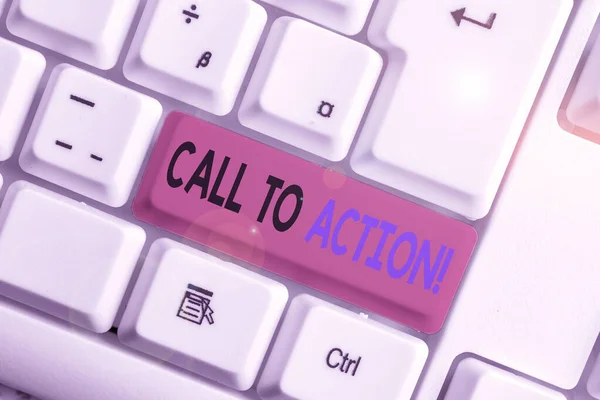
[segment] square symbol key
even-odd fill
[[[126,203],[162,113],[162,107],[158,101],[97,76],[71,66],[65,64],[57,66],[51,76],[19,160],[22,170],[113,207],[120,207]]]
[[[282,17],[274,22],[239,110],[239,121],[245,126],[286,143],[332,161],[339,161],[346,157],[379,76],[383,62],[381,56],[371,48],[302,20],[290,17]]]

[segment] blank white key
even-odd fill
[[[389,66],[351,161],[352,167],[357,173],[474,219],[483,218],[488,212],[572,7],[572,0],[527,0],[515,2],[499,0],[465,1],[461,0],[381,0],[369,30],[369,39],[388,53]]]
[[[7,159],[12,155],[19,135],[46,65],[45,59],[40,53],[4,39],[0,38],[0,162]],[[2,5],[0,3],[0,12]]]
[[[218,115],[225,115],[232,109],[267,19],[266,11],[259,5],[250,0],[202,0],[151,0],[147,6],[124,67],[124,73],[129,80]]]
[[[138,5],[138,0],[14,0],[8,16],[7,24],[10,31],[15,35],[101,69],[109,69],[115,66]]]
[[[274,23],[242,103],[239,117],[242,124],[250,128],[330,160],[338,161],[346,156],[382,68],[382,59],[375,51],[361,44],[304,21],[284,16]]]
[[[460,362],[453,376],[444,400],[558,400],[567,400],[562,394],[480,361],[472,358],[467,358]]]
[[[10,186],[0,209],[0,294],[96,332],[104,332],[110,329],[145,240],[145,233],[141,228],[96,210],[88,206],[20,180]]]
[[[311,20],[327,27],[348,35],[353,35],[359,33],[363,27],[373,2],[372,0],[263,0],[266,2]]]
[[[114,334],[97,335],[68,326],[61,322],[0,299],[0,361],[0,382],[46,400],[232,400],[250,399],[246,395],[234,392],[173,369],[168,366],[145,357],[139,353],[124,348]]]
[[[239,390],[247,390],[252,386],[288,298],[287,290],[284,285],[170,240],[161,239],[153,243],[119,328],[119,338],[129,346]]]
[[[307,295],[299,295],[292,302],[258,386],[259,395],[266,400],[328,400],[333,399],[358,400],[370,399],[385,400],[409,400],[428,354],[427,345],[419,339],[368,320],[359,315]]]
[[[596,41],[590,52],[584,68],[578,82],[575,90],[567,107],[567,117],[569,121],[577,126],[581,127],[596,133],[600,134],[600,39]]]
[[[122,206],[128,199],[162,112],[162,107],[156,100],[74,67],[64,64],[55,68],[50,79],[19,159],[20,165],[25,171],[106,204],[116,207]]]

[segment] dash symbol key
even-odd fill
[[[26,172],[113,207],[120,207],[127,201],[162,111],[161,105],[155,100],[100,77],[66,64],[62,64],[55,67],[50,76],[41,103],[37,110],[19,159],[20,165]]]

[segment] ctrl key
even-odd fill
[[[333,399],[356,400],[372,399],[383,400],[409,400],[428,356],[428,347],[422,340],[361,317],[356,314],[307,295],[302,295],[295,298],[292,302],[258,386],[258,392],[261,398],[267,400],[328,400]]]

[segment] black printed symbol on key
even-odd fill
[[[199,17],[199,15],[198,14],[193,12],[194,11],[198,8],[197,7],[196,5],[191,5],[191,11],[185,10],[182,11],[182,13],[188,17],[185,21],[188,25],[189,24],[192,22],[192,18],[197,20]]]
[[[95,103],[89,100],[87,100],[78,96],[74,95],[70,95],[70,99],[76,102],[83,104],[92,108],[95,107]]]
[[[90,154],[90,157],[95,160],[101,162],[103,161],[103,158],[98,156],[94,154]]]
[[[491,13],[488,19],[485,23],[466,16],[467,8],[463,6],[463,8],[450,12],[457,26],[461,26],[462,21],[466,21],[489,30],[493,28],[497,15],[496,13]]]
[[[323,117],[328,118],[330,118],[333,112],[335,105],[332,104],[328,102],[322,101],[320,106],[318,108],[317,113]]]
[[[200,68],[201,67],[206,68],[210,63],[212,57],[212,53],[209,51],[205,51],[200,58],[197,63],[196,68]]]
[[[198,61],[197,65],[196,63],[196,68],[200,68],[200,67],[204,68],[208,67],[208,64],[210,64],[210,60],[212,57],[212,53],[209,51],[205,51],[202,55]]]
[[[56,140],[55,143],[58,146],[64,148],[68,150],[70,150],[74,147],[73,146],[67,143],[63,142],[59,140]]]
[[[201,326],[205,320],[210,326],[215,323],[213,316],[214,312],[210,305],[213,292],[191,284],[188,284],[187,289],[181,302],[177,313],[177,317],[181,318],[194,323]]]

